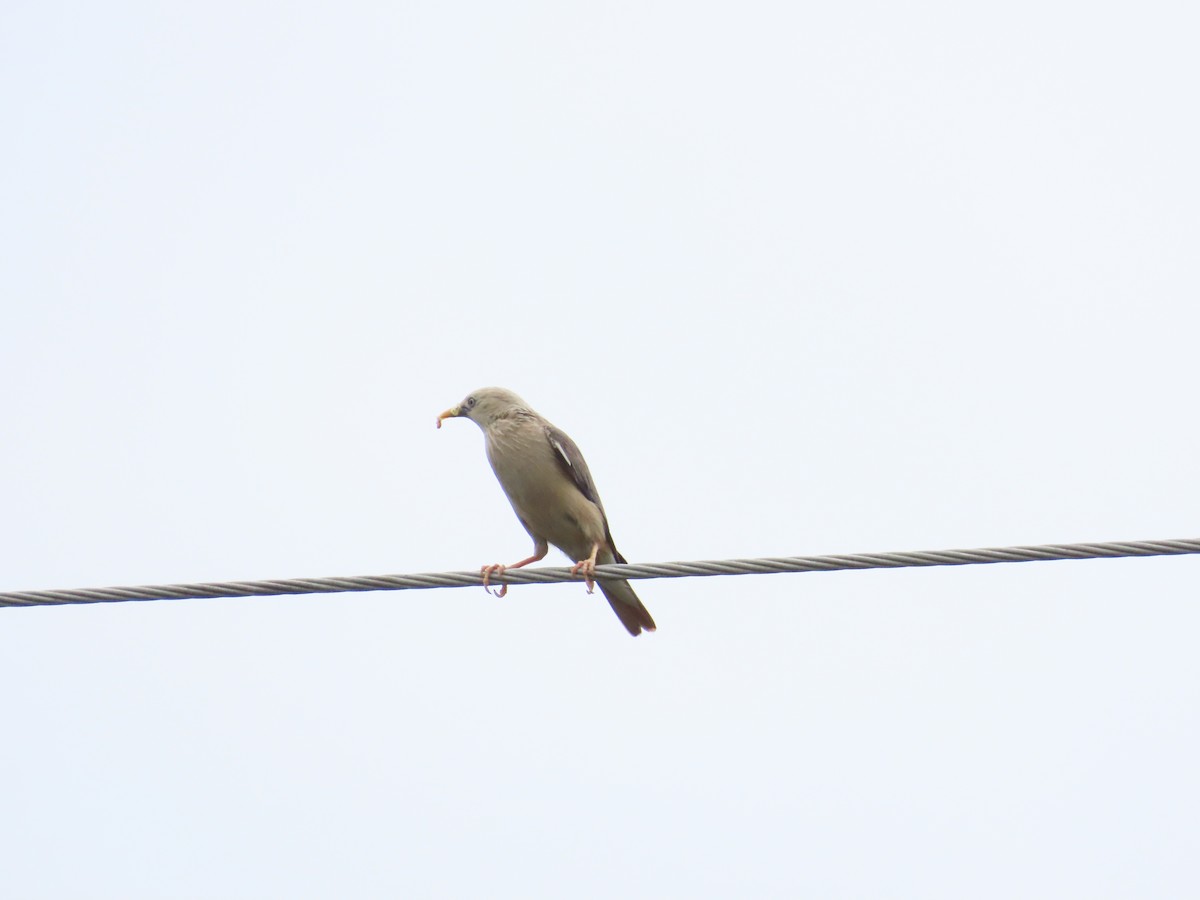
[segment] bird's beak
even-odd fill
[[[442,421],[447,418],[457,417],[461,415],[461,405],[457,405],[444,411],[437,416],[437,426],[440,430],[442,423]]]

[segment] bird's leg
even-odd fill
[[[501,584],[499,591],[493,591],[489,583],[490,576],[494,574],[503,574],[507,567],[502,564],[483,565],[480,570],[482,582],[486,592],[497,597],[504,597],[507,592],[507,584]]]
[[[492,590],[489,585],[489,578],[495,574],[503,575],[507,569],[519,568],[540,560],[544,558],[549,550],[546,543],[539,542],[535,547],[535,553],[527,558],[513,564],[506,566],[502,564],[494,564],[481,566],[481,577],[485,590],[497,597],[503,598],[507,594],[508,584],[502,584],[498,592]]]
[[[577,562],[571,569],[571,575],[577,575],[582,574],[586,581],[588,593],[593,593],[594,589],[594,573],[598,552],[601,544],[597,543],[593,545],[590,557],[588,559]]]

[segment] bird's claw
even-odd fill
[[[595,565],[594,561],[590,559],[586,559],[578,562],[571,567],[571,574],[574,576],[582,575],[585,579],[587,586],[587,592],[590,594],[594,592],[594,577]]]
[[[481,565],[481,576],[483,585],[486,591],[496,597],[502,598],[507,594],[508,585],[504,584],[500,585],[499,590],[495,591],[490,587],[489,580],[493,574],[503,575],[507,566],[501,564]]]

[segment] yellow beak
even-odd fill
[[[443,419],[457,417],[460,416],[461,406],[454,406],[439,414],[437,418],[437,428],[441,428]]]

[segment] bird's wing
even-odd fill
[[[616,562],[624,564],[626,560],[617,549],[613,540],[606,514],[595,484],[581,451],[570,437],[551,423],[545,421],[544,426],[546,437],[563,472],[570,478],[581,493],[599,509],[604,525],[606,540],[615,557]]]
[[[560,467],[585,497],[592,502],[603,512],[603,506],[593,479],[582,454],[575,442],[561,430],[548,422],[543,425],[545,433]]]

